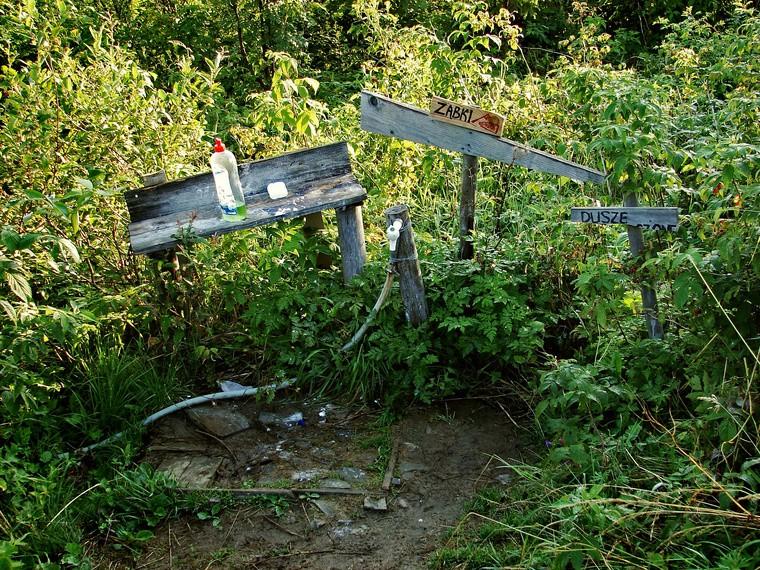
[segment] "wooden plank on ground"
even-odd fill
[[[463,127],[435,120],[425,111],[416,107],[394,101],[384,96],[368,91],[361,91],[361,128],[367,131],[430,145],[465,154],[522,166],[534,170],[567,177],[577,181],[603,183],[606,178],[603,173],[556,156],[543,152],[504,138],[499,138]]]
[[[186,229],[198,236],[221,234],[292,218],[305,216],[326,209],[334,209],[359,204],[367,197],[366,192],[358,183],[352,173],[346,143],[337,143],[311,149],[289,153],[273,158],[241,164],[239,170],[242,189],[246,199],[247,213],[246,219],[238,222],[228,222],[221,219],[212,175],[208,173],[171,182],[150,188],[126,191],[124,195],[132,222],[129,226],[131,244],[135,253],[147,253],[164,249],[178,243],[177,234]],[[283,181],[288,189],[288,197],[274,200],[270,199],[266,190],[268,183]]]
[[[571,208],[571,222],[602,224],[624,224],[635,227],[647,229],[675,231],[678,224],[679,208],[673,207],[593,207],[589,208]]]

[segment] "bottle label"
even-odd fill
[[[236,213],[236,203],[233,195],[227,170],[223,168],[212,170],[217,193],[219,204],[224,214],[235,215]]]

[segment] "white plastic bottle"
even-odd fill
[[[219,204],[222,211],[222,218],[227,221],[237,221],[244,220],[246,216],[246,209],[245,200],[240,183],[236,158],[233,153],[227,150],[219,137],[214,139],[214,152],[210,158],[210,163],[217,193]]]

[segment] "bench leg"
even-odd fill
[[[321,232],[325,228],[322,213],[321,211],[310,214],[306,216],[303,230],[304,236],[308,238],[312,237]],[[331,267],[332,263],[332,258],[328,255],[321,252],[317,253],[316,266],[320,269],[327,269]]]
[[[356,275],[360,273],[366,260],[366,250],[361,205],[355,205],[336,209],[340,246],[343,263],[343,273],[346,284]]]

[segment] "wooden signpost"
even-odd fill
[[[645,229],[675,231],[677,227],[679,209],[674,207],[651,208],[645,207],[625,208],[613,207],[607,208],[599,207],[591,208],[571,208],[571,222],[577,222],[603,224],[622,224]]]
[[[679,209],[674,207],[639,207],[636,194],[627,194],[624,200],[625,207],[611,207],[571,208],[571,222],[602,224],[623,224],[627,225],[627,230],[631,252],[634,258],[638,257],[644,249],[642,228],[656,230],[675,231],[677,227]],[[642,301],[649,339],[663,339],[663,328],[658,316],[656,293],[652,287],[642,283],[641,289]]]
[[[465,259],[471,258],[473,254],[471,235],[474,225],[474,208],[479,156],[485,158],[570,178],[580,182],[603,183],[605,175],[598,171],[495,135],[499,134],[504,122],[494,130],[484,127],[497,115],[477,108],[448,101],[437,97],[433,98],[430,112],[399,102],[369,91],[363,91],[361,95],[361,128],[367,131],[434,146],[464,154],[460,208],[460,258]],[[486,113],[492,118],[482,121]]]
[[[470,236],[474,226],[475,196],[479,157],[490,159],[572,179],[579,182],[604,183],[604,173],[501,137],[504,119],[497,114],[437,97],[432,98],[429,112],[369,91],[361,91],[361,126],[363,130],[459,152],[463,154],[462,187],[460,202],[460,259],[469,259],[474,255]],[[642,228],[658,230],[675,231],[678,221],[678,208],[639,208],[636,195],[626,196],[624,208],[572,208],[571,221],[601,224],[626,224],[632,254],[636,257],[643,251]],[[656,295],[652,288],[642,284],[642,300],[650,338],[662,338],[663,330],[657,315]]]

